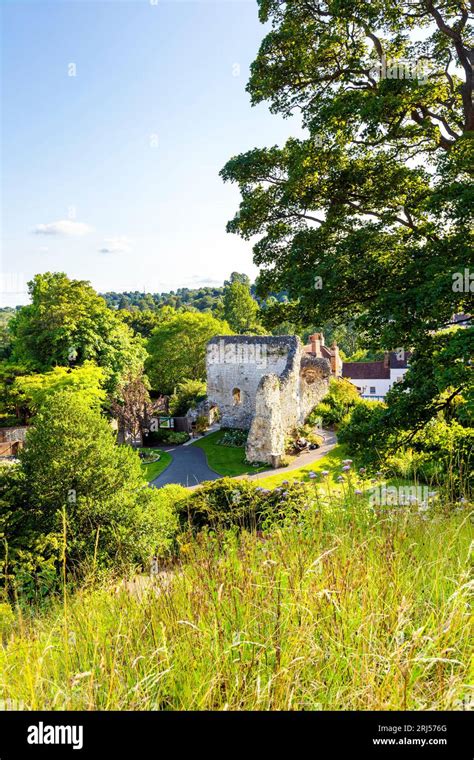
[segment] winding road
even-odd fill
[[[168,466],[156,479],[151,482],[151,485],[158,488],[170,484],[178,484],[188,487],[195,486],[204,481],[218,479],[223,477],[209,468],[204,451],[200,447],[191,445],[185,445],[163,449],[172,456],[172,461]]]
[[[170,484],[178,484],[190,488],[196,487],[200,483],[204,481],[215,480],[223,477],[212,470],[208,465],[204,451],[200,447],[192,445],[184,445],[164,449],[172,456],[172,462],[150,485],[158,488]],[[334,432],[323,430],[322,434],[324,438],[324,443],[320,448],[302,453],[288,466],[248,475],[235,476],[240,479],[258,480],[273,475],[290,472],[317,461],[330,451],[338,443]]]

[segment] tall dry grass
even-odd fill
[[[4,632],[0,656],[0,698],[28,709],[240,710],[459,709],[469,701],[471,650],[469,604],[472,527],[468,510],[423,514],[411,509],[374,510],[348,505],[342,509],[309,509],[299,523],[281,528],[264,537],[249,533],[203,534],[183,547],[184,560],[172,572],[152,582],[88,587],[55,600],[48,610],[31,615],[19,607],[11,627]]]

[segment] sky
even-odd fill
[[[99,292],[133,290],[157,292],[186,287],[221,284],[234,269],[255,276],[250,243],[225,232],[225,225],[239,207],[238,187],[222,183],[218,173],[229,158],[248,149],[283,143],[291,135],[302,134],[297,121],[270,114],[267,103],[252,107],[246,90],[250,65],[268,28],[259,23],[255,0],[130,0],[56,0],[52,2],[1,0],[2,59],[1,64],[1,283],[0,306],[27,303],[26,283],[36,272],[65,271],[70,277],[89,280]]]

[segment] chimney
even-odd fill
[[[324,346],[324,336],[320,333],[316,333],[310,336],[310,340],[313,354],[318,357],[321,357],[321,346]]]
[[[332,373],[337,377],[341,375],[341,362],[339,354],[339,349],[335,341],[334,341],[331,346],[332,351],[330,360]]]
[[[384,368],[386,369],[390,368],[390,352],[385,352],[384,357]]]

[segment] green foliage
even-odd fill
[[[179,445],[185,443],[189,440],[189,434],[184,431],[175,431],[171,429],[164,428],[160,428],[155,431],[151,431],[144,435],[144,441],[148,447],[162,443],[164,444]]]
[[[97,295],[88,282],[69,279],[64,273],[45,273],[34,277],[29,286],[32,303],[22,308],[9,324],[13,339],[12,357],[14,361],[31,365],[35,371],[45,372],[57,365],[64,367],[69,364],[80,365],[89,360],[94,362],[105,370],[107,392],[114,393],[125,374],[138,373],[143,364],[146,354],[140,338],[134,337],[132,332],[115,313],[108,309],[103,299]]]
[[[184,416],[188,410],[196,407],[197,403],[206,398],[206,384],[203,380],[185,379],[177,385],[174,394],[170,397],[169,404],[170,413],[176,416]]]
[[[156,318],[159,322],[167,311],[184,310],[212,313],[217,316],[217,312],[221,311],[224,290],[223,286],[213,287],[205,286],[197,289],[179,288],[175,291],[149,294],[139,291],[119,293],[113,292],[108,292],[102,295],[109,307],[119,312],[124,320],[135,330],[145,337],[149,336],[149,326]]]
[[[287,293],[287,300],[273,304],[266,314],[268,324],[350,324],[374,351],[404,347],[428,363],[428,375],[437,374],[438,381],[418,395],[414,384],[405,395],[416,396],[417,417],[434,417],[439,394],[463,393],[446,371],[449,365],[456,374],[469,361],[471,337],[468,330],[447,334],[445,353],[451,360],[442,366],[425,350],[435,332],[446,326],[454,313],[470,312],[473,287],[454,288],[457,273],[463,273],[472,258],[473,224],[474,109],[472,103],[472,35],[463,6],[455,3],[353,2],[328,1],[321,10],[303,0],[288,3],[260,0],[260,19],[270,25],[252,67],[248,88],[253,104],[268,101],[273,112],[288,116],[298,111],[308,132],[300,139],[290,138],[282,147],[254,148],[229,160],[221,173],[224,180],[236,183],[241,191],[240,209],[227,228],[248,240],[257,236],[253,259],[260,268],[257,294],[264,299],[272,293]],[[392,422],[408,430],[414,425],[409,399],[397,394],[387,399],[390,413],[384,418],[388,430]],[[391,72],[385,77],[384,64]]]
[[[453,498],[460,494],[467,496],[472,492],[474,484],[473,454],[474,448],[474,428],[466,428],[454,421],[448,422],[440,416],[440,418],[430,420],[425,427],[414,435],[410,446],[403,446],[387,456],[386,462],[391,471],[404,477],[420,480],[437,485],[443,484]]]
[[[6,602],[0,602],[0,643],[4,638],[5,636],[9,634],[13,627],[16,621],[15,615],[10,605]]]
[[[254,332],[258,327],[258,316],[259,308],[257,302],[251,297],[249,285],[237,280],[235,280],[226,286],[224,296],[224,317],[232,329],[237,333],[241,334]]]
[[[148,489],[152,494],[147,517],[153,536],[153,542],[150,546],[151,555],[165,559],[176,553],[177,545],[177,538],[179,531],[179,516],[180,506],[188,497],[190,491],[179,485],[170,484],[158,489]]]
[[[90,361],[86,361],[83,366],[72,369],[68,367],[57,367],[46,373],[39,373],[16,377],[14,390],[18,393],[18,400],[22,407],[27,409],[29,415],[33,415],[39,410],[47,397],[52,393],[66,390],[72,393],[80,393],[89,406],[95,405],[99,407],[104,401],[106,396],[103,386],[105,375],[104,370]]]
[[[308,422],[314,425],[319,417],[322,419],[323,426],[331,426],[340,423],[346,416],[351,409],[360,401],[360,397],[356,388],[351,382],[343,378],[331,378],[328,392],[324,398],[315,408],[309,417]]]
[[[204,415],[201,415],[197,417],[195,426],[196,432],[200,434],[204,433],[208,430],[209,426],[208,417]]]
[[[9,307],[0,308],[0,361],[8,359],[11,353],[11,335],[9,329],[9,323],[15,314],[15,309]]]
[[[139,457],[129,446],[116,446],[109,422],[79,394],[66,391],[58,391],[46,398],[27,436],[27,445],[21,455],[20,466],[9,469],[3,468],[0,486],[0,538],[9,555],[3,554],[3,574],[32,594],[50,590],[58,580],[64,543],[66,542],[66,564],[69,571],[80,572],[85,563],[120,568],[135,564],[146,564],[163,544],[157,513],[157,491],[148,487],[143,478]]]
[[[385,410],[385,403],[361,399],[353,408],[349,417],[343,420],[338,429],[338,439],[340,443],[345,444],[351,453],[364,465],[371,463],[377,465],[381,462],[381,423]]]
[[[239,429],[226,429],[223,433],[218,442],[222,446],[235,446],[240,447],[245,446],[248,436],[248,431]]]
[[[472,452],[474,449],[474,428],[464,426],[452,419],[447,420],[444,414],[440,412],[437,417],[427,421],[421,429],[413,429],[407,441],[396,434],[383,434],[387,408],[384,403],[361,400],[353,409],[350,415],[341,425],[338,431],[338,438],[358,460],[362,464],[376,468],[383,464],[392,474],[415,479],[438,486],[443,486],[452,498],[462,495],[467,497],[472,493],[473,483]]]
[[[205,377],[205,369],[206,347],[209,340],[216,335],[227,335],[233,333],[227,323],[217,319],[208,314],[203,314],[186,312],[178,314],[154,329],[148,342],[149,357],[146,363],[146,367],[152,387],[163,394],[171,394],[178,384],[190,378],[203,381]]]
[[[17,421],[17,424],[25,424],[30,414],[30,410],[23,403],[24,400],[16,383],[16,379],[22,376],[27,375],[32,371],[31,366],[22,364],[15,364],[11,362],[0,362],[0,409],[2,414],[6,419],[10,418]]]
[[[179,514],[183,528],[188,527],[194,531],[209,527],[215,530],[232,528],[258,530],[279,524],[290,523],[308,504],[308,492],[303,484],[288,485],[286,489],[278,488],[273,491],[262,487],[251,481],[235,480],[231,478],[223,478],[215,481],[209,481],[190,494],[189,498],[180,505]]]

